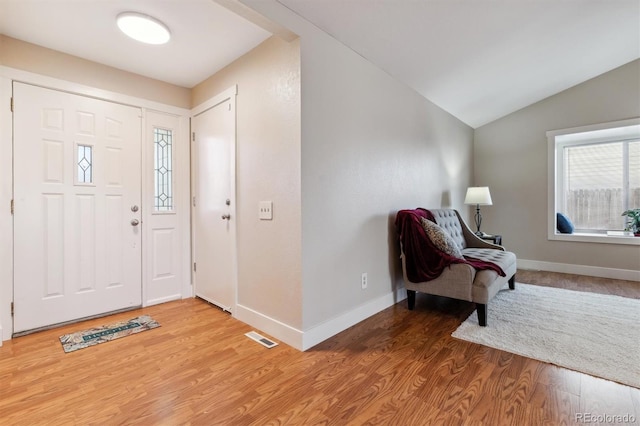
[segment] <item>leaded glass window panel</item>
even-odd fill
[[[90,145],[83,145],[77,144],[77,183],[92,183],[92,166],[93,168],[92,149],[93,147]]]
[[[172,160],[172,130],[158,128],[154,128],[154,205],[155,211],[173,211],[172,178],[173,167]]]

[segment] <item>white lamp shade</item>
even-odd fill
[[[464,203],[466,204],[479,205],[492,205],[492,201],[490,193],[489,188],[485,186],[486,187],[468,187]]]

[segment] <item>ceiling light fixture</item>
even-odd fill
[[[163,44],[168,42],[171,36],[168,27],[160,21],[150,16],[141,13],[133,12],[125,12],[117,15],[117,24],[121,31],[128,36],[138,41],[149,44]]]

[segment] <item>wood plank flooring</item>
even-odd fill
[[[391,307],[303,353],[282,344],[269,350],[243,336],[252,328],[198,299],[173,302],[16,338],[0,347],[0,425],[449,425],[561,425],[584,424],[576,419],[577,413],[635,416],[637,425],[640,418],[640,390],[479,345],[453,339],[450,335],[474,308],[465,302],[418,294],[415,311],[408,311],[404,301]],[[58,335],[133,317],[147,313],[163,325],[159,328],[67,354],[62,351]],[[516,281],[640,298],[640,283],[520,270]]]

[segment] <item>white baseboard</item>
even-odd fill
[[[540,270],[554,272],[565,273],[615,279],[634,281],[640,282],[640,271],[636,270],[632,270],[608,268],[583,265],[568,264],[540,261],[522,259],[518,259],[517,264],[519,269]]]
[[[245,306],[238,304],[233,315],[237,319],[253,327],[275,339],[283,342],[299,350],[302,350],[303,334],[301,331],[259,312]]]
[[[303,337],[302,350],[306,350],[350,327],[391,306],[400,301],[406,299],[406,290],[402,287],[392,292],[359,306],[354,309],[305,331]]]
[[[385,295],[359,306],[352,310],[303,332],[254,310],[242,305],[237,305],[234,317],[239,320],[254,327],[277,340],[281,341],[299,350],[304,351],[335,335],[406,298],[406,291],[403,287]]]

